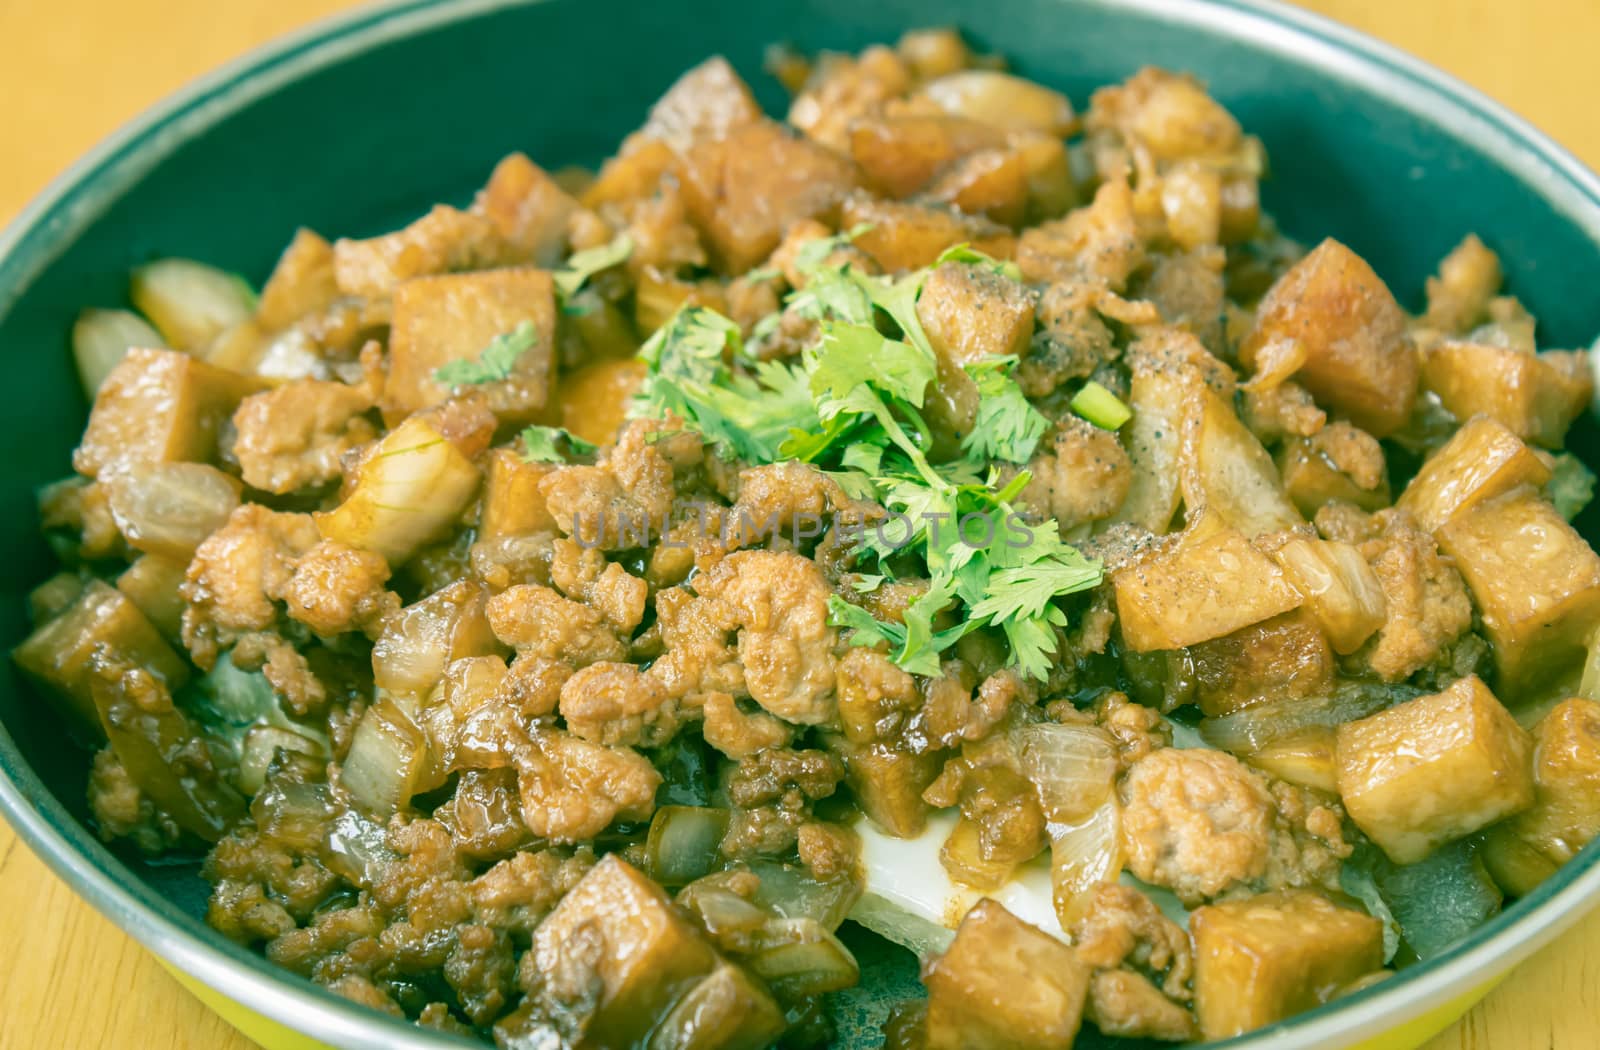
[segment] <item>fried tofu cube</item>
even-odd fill
[[[207,463],[216,455],[218,432],[244,398],[266,388],[267,382],[210,365],[178,351],[133,348],[107,377],[97,393],[82,442],[74,453],[74,469],[91,477],[124,465],[188,461]]]
[[[1518,489],[1469,508],[1436,531],[1440,549],[1452,558],[1469,587],[1494,653],[1500,689],[1521,695],[1573,664],[1580,656],[1587,638],[1600,620],[1600,558],[1552,505],[1530,489]]]
[[[1027,350],[1032,337],[1034,318],[1034,301],[1016,281],[988,269],[950,261],[935,268],[926,278],[915,309],[936,355],[962,363],[977,363],[996,355],[1020,355]]]
[[[664,142],[680,153],[700,142],[724,137],[735,130],[763,120],[763,113],[746,83],[723,56],[713,56],[682,74],[652,107],[641,133],[646,137]]]
[[[889,834],[898,838],[914,838],[924,830],[930,806],[922,799],[922,793],[937,776],[942,764],[935,754],[915,754],[873,745],[852,745],[842,737],[828,737],[828,747],[844,761],[846,772],[846,780],[863,812]]]
[[[1407,317],[1381,279],[1364,260],[1342,244],[1329,238],[1280,277],[1260,302],[1255,327],[1241,347],[1241,359],[1252,368],[1259,350],[1274,339],[1296,341],[1305,349],[1306,361],[1295,377],[1322,404],[1329,406],[1378,438],[1398,430],[1409,418],[1420,378],[1416,351],[1407,334]]]
[[[1224,527],[1189,531],[1128,566],[1118,569],[1112,576],[1123,639],[1132,651],[1141,652],[1184,648],[1225,635],[1299,607],[1304,599],[1286,580],[1281,570],[1235,529]]]
[[[1476,675],[1461,679],[1442,692],[1417,698],[1338,728],[1336,742],[1337,784],[1350,819],[1397,864],[1416,863],[1440,846],[1527,808],[1533,801],[1530,737]]]
[[[680,168],[684,201],[691,220],[699,230],[719,273],[740,274],[764,260],[779,244],[788,225],[804,219],[836,220],[842,200],[859,185],[859,176],[850,161],[772,121],[763,119],[732,130],[726,137],[699,142],[683,156]]]
[[[999,902],[987,898],[968,911],[947,951],[924,966],[923,981],[929,993],[924,1035],[926,1050],[1069,1050],[1081,1024],[1090,970],[1069,946],[1009,913]]]
[[[115,584],[165,637],[174,641],[181,641],[181,617],[187,605],[179,588],[184,582],[188,561],[155,554],[142,554],[118,576]]]
[[[479,528],[480,537],[486,539],[514,535],[523,535],[543,531],[558,532],[556,522],[539,490],[539,483],[556,468],[553,464],[525,461],[516,449],[501,448],[491,451]]]
[[[997,258],[1009,259],[1015,252],[1015,237],[998,225],[945,206],[916,202],[890,201],[859,194],[851,197],[844,203],[840,224],[843,229],[864,228],[853,240],[853,245],[873,258],[885,272],[899,273],[931,265],[943,251],[957,244],[967,243],[976,249]]]
[[[489,217],[439,204],[424,216],[399,231],[367,239],[340,239],[334,243],[335,277],[342,294],[370,298],[384,298],[392,294],[400,283],[421,276],[510,264],[517,261],[517,252],[505,241]]]
[[[1463,510],[1522,485],[1541,487],[1550,479],[1551,469],[1512,431],[1493,417],[1480,415],[1469,420],[1441,447],[1429,457],[1401,495],[1396,505],[1410,513],[1426,530],[1436,531]]]
[[[1600,834],[1600,703],[1584,698],[1568,698],[1551,710],[1534,726],[1534,806],[1490,829],[1481,854],[1492,876],[1507,894],[1524,896]]]
[[[892,114],[866,116],[854,122],[849,133],[851,154],[870,186],[878,193],[893,198],[907,198],[928,186],[937,176],[963,157],[985,149],[1001,149],[1007,140],[1001,129],[967,118],[941,114],[899,112]]]
[[[310,229],[301,228],[283,253],[262,290],[257,306],[256,321],[264,331],[277,331],[312,312],[326,309],[340,294],[335,276],[333,250],[330,243]]]
[[[1303,609],[1298,609],[1192,647],[1189,651],[1193,662],[1198,702],[1205,714],[1216,718],[1270,699],[1294,699],[1323,695],[1331,686],[1335,668],[1331,647],[1315,619]]]
[[[90,660],[98,647],[107,646],[114,657],[158,674],[172,690],[180,688],[188,678],[188,666],[126,595],[102,581],[90,579],[67,609],[38,626],[12,654],[18,666],[62,701],[66,711],[81,730],[97,736],[102,733],[91,686]]]
[[[511,153],[498,164],[473,204],[472,211],[488,218],[500,235],[521,257],[539,267],[552,268],[561,261],[568,248],[568,221],[581,206],[552,177],[522,153]]]
[[[1272,553],[1289,582],[1306,598],[1306,607],[1318,620],[1334,651],[1341,655],[1353,653],[1386,622],[1387,603],[1381,582],[1372,567],[1357,548],[1350,544],[1293,534]]]
[[[1192,913],[1190,923],[1195,953],[1195,1010],[1205,1039],[1224,1039],[1257,1029],[1331,1000],[1350,982],[1383,967],[1382,925],[1378,920],[1355,910],[1343,908],[1309,891],[1267,894],[1205,906]]]
[[[435,380],[435,371],[455,360],[476,360],[497,337],[511,333],[524,324],[532,324],[536,342],[515,360],[508,379],[481,385],[495,414],[504,421],[529,422],[549,401],[555,345],[556,309],[553,283],[549,272],[530,268],[507,269],[420,278],[404,283],[396,290],[390,342],[390,366],[384,393],[384,414],[397,418],[447,400],[452,388]]]
[[[615,1047],[641,1045],[683,994],[714,971],[720,961],[708,942],[676,909],[662,889],[614,853],[597,862],[535,930],[532,947],[538,972],[547,976],[546,996],[574,1006],[592,996],[593,1014],[580,1047]],[[584,963],[574,962],[581,951]]]
[[[680,999],[671,1012],[652,1033],[648,1046],[652,1050],[760,1050],[771,1045],[787,1029],[787,1023],[771,994],[742,967],[721,961],[714,971]]]
[[[1546,448],[1559,449],[1571,424],[1583,412],[1594,392],[1584,353],[1551,351],[1533,354],[1505,347],[1461,342],[1447,342],[1429,349],[1423,359],[1422,378],[1424,388],[1436,394],[1443,406],[1460,420],[1481,413],[1497,419],[1520,438]]]

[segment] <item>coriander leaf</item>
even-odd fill
[[[971,369],[980,397],[972,429],[962,441],[963,452],[977,460],[997,459],[1013,463],[1028,462],[1049,425],[1048,420],[1029,402],[1018,384],[997,367]]]
[[[1097,382],[1090,381],[1071,399],[1070,406],[1075,413],[1102,429],[1116,431],[1132,417],[1132,410],[1109,390]]]
[[[869,384],[884,393],[921,408],[928,387],[937,378],[932,354],[925,354],[908,344],[885,336],[868,326],[825,321],[822,326],[822,341],[809,364],[811,392],[819,398],[825,394],[836,401],[842,401],[859,388]]]
[[[1025,677],[1040,680],[1048,678],[1057,646],[1057,640],[1051,625],[1064,625],[1066,617],[1058,609],[1051,609],[1051,616],[1007,621],[1001,625],[1011,649],[1010,661]]]
[[[880,574],[858,574],[856,578],[851,585],[854,590],[863,594],[875,592],[888,577]]]
[[[526,462],[565,463],[568,459],[557,446],[557,441],[564,441],[573,455],[586,455],[595,452],[599,447],[580,438],[563,428],[543,426],[528,426],[521,432],[521,439],[523,446],[522,459]]]
[[[934,646],[933,620],[948,607],[955,596],[955,579],[948,574],[936,573],[925,591],[907,603],[903,615],[906,635],[900,650],[895,655],[895,662],[909,673],[937,677],[940,673],[939,649]]]
[[[848,246],[858,237],[874,228],[873,223],[858,223],[846,232],[812,240],[801,246],[795,257],[795,266],[803,272],[819,268],[828,257],[841,248]]]
[[[905,638],[905,628],[901,625],[878,620],[865,610],[835,595],[828,599],[829,621],[830,625],[848,628],[853,632],[847,640],[853,646],[871,646],[881,642],[888,643],[893,649],[903,645]]]
[[[989,582],[992,592],[970,610],[974,617],[999,621],[1017,618],[1033,618],[1045,615],[1055,598],[1098,585],[1102,575],[1099,564],[1085,558],[1074,549],[1064,547],[1071,552],[1071,557],[1058,553],[1023,566],[999,569],[992,573]]]
[[[559,295],[565,300],[570,300],[597,273],[620,264],[629,258],[635,246],[629,234],[622,232],[606,244],[577,252],[571,255],[563,267],[552,272],[552,280]]]
[[[972,247],[964,242],[948,248],[938,256],[933,265],[937,266],[947,262],[957,262],[980,267],[1015,281],[1022,281],[1022,275],[1020,269],[1015,262],[997,259]]]
[[[1554,457],[1554,464],[1551,477],[1546,486],[1547,495],[1565,519],[1572,522],[1593,498],[1597,478],[1573,453],[1563,453]]]
[[[508,379],[518,359],[538,343],[538,333],[531,322],[524,322],[511,332],[498,335],[481,351],[476,360],[460,359],[449,362],[434,371],[433,377],[436,382],[452,387],[483,384]]]
[[[736,323],[704,307],[685,305],[642,346],[640,355],[648,370],[630,408],[631,414],[660,418],[671,412],[703,435],[725,455],[757,463],[777,462],[779,449],[793,431],[814,432],[822,427],[812,406],[807,377],[798,368],[774,362],[756,364],[752,373],[734,372],[725,361],[725,354],[737,355],[743,346]]]

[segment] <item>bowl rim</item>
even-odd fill
[[[368,49],[446,24],[551,0],[380,0],[322,18],[250,50],[164,99],[111,134],[52,181],[0,233],[0,320],[46,268],[122,194],[180,145],[294,79]],[[6,728],[0,724],[0,810],[21,840],[79,895],[159,958],[252,1011],[332,1045],[369,1045],[376,1035],[393,1047],[482,1046],[387,1017],[343,999],[234,944],[153,891],[65,810],[34,773]],[[1484,151],[1600,245],[1600,178],[1544,133],[1479,91],[1402,51],[1321,15],[1270,0],[1056,0],[1063,5],[1138,12],[1248,40],[1336,78],[1383,90],[1391,103]],[[1379,1034],[1503,974],[1576,921],[1600,898],[1600,841],[1595,841],[1540,886],[1445,953],[1345,999],[1212,1046],[1240,1050],[1340,1045]]]

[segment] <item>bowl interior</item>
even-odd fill
[[[770,111],[781,114],[782,92],[760,70],[763,47],[774,41],[850,51],[921,25],[960,24],[979,45],[1007,54],[1018,71],[1065,90],[1081,108],[1092,90],[1149,63],[1196,72],[1267,148],[1273,167],[1264,202],[1288,232],[1306,241],[1335,236],[1370,260],[1406,306],[1419,307],[1424,277],[1463,234],[1474,230],[1501,254],[1510,287],[1539,319],[1543,346],[1586,346],[1599,330],[1600,204],[1553,203],[1495,140],[1494,119],[1407,104],[1407,73],[1381,70],[1242,4],[1026,0],[991,0],[978,7],[956,0],[788,0],[758,4],[734,0],[475,2],[445,8],[411,3],[347,19],[342,32],[307,36],[258,60],[254,74],[213,81],[160,124],[97,159],[0,261],[0,348],[9,374],[0,444],[0,541],[13,554],[0,565],[0,643],[9,648],[25,633],[24,595],[49,572],[50,558],[36,530],[35,488],[67,473],[86,410],[67,352],[67,331],[81,306],[123,304],[129,267],[159,255],[192,256],[262,279],[298,224],[331,236],[372,233],[401,223],[436,201],[464,202],[500,156],[519,148],[546,166],[597,162],[640,122],[648,106],[682,69],[718,51],[744,72]],[[50,796],[40,806],[82,819],[87,755],[64,740],[55,721],[6,660],[0,674],[0,720],[17,750],[0,735],[0,767],[35,791],[26,762]],[[191,863],[150,864],[122,855],[136,879],[192,916],[203,915],[206,888]],[[883,952],[880,963],[902,988],[912,974],[905,953]],[[1584,422],[1572,442],[1589,463],[1598,461],[1595,425]],[[1579,524],[1593,543],[1600,535],[1600,512],[1592,509]],[[116,868],[102,853],[72,861]]]

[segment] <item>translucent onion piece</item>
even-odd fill
[[[327,751],[322,743],[299,733],[273,726],[259,725],[246,731],[240,745],[239,764],[234,773],[234,784],[248,796],[253,796],[262,790],[269,767],[280,749],[323,759],[327,759]]]
[[[664,886],[673,887],[685,885],[717,869],[721,861],[718,847],[728,828],[729,814],[726,809],[692,806],[662,806],[652,819],[645,847],[646,872]]]
[[[749,969],[763,979],[777,996],[786,1000],[809,997],[854,986],[860,979],[860,968],[851,952],[831,933],[814,920],[803,919],[775,919],[768,922],[759,936],[761,947],[745,960]]]
[[[323,537],[383,554],[392,566],[399,566],[422,546],[447,534],[476,492],[481,477],[478,468],[425,419],[412,416],[388,434],[360,467],[355,488],[335,510],[315,515]]]
[[[101,384],[132,347],[163,348],[167,345],[159,333],[139,316],[128,310],[90,309],[83,310],[75,322],[72,333],[72,348],[81,383],[87,397],[92,401]]]
[[[1292,585],[1306,598],[1307,606],[1323,628],[1334,650],[1343,655],[1354,652],[1384,623],[1386,611],[1386,599],[1374,571],[1356,548],[1349,544],[1294,535],[1274,552],[1275,558]]]
[[[1212,746],[1237,754],[1260,751],[1277,741],[1299,735],[1310,729],[1332,727],[1365,717],[1422,694],[1422,690],[1402,684],[1390,685],[1367,682],[1346,682],[1326,697],[1278,701],[1254,706],[1226,716],[1203,719],[1200,725],[1201,736]]]
[[[240,501],[241,483],[209,464],[188,462],[130,464],[100,478],[107,492],[113,520],[130,546],[142,551],[187,562],[201,542],[223,525]]]
[[[406,804],[419,789],[429,764],[426,739],[422,731],[392,700],[385,698],[366,711],[354,733],[349,753],[342,767],[341,782],[355,803],[366,812],[386,816]]]
[[[1109,797],[1117,768],[1116,752],[1110,737],[1096,726],[1038,722],[1018,729],[1015,735],[1024,776],[1036,786],[1042,811],[1051,823],[1069,824],[1084,820]]]
[[[819,881],[801,866],[768,860],[752,860],[747,866],[761,881],[753,900],[756,904],[786,918],[807,918],[815,920],[831,933],[842,923],[861,894],[861,886],[853,879],[843,878]]]
[[[1122,856],[1120,840],[1120,807],[1113,797],[1079,823],[1051,825],[1051,874],[1053,903],[1060,926],[1068,930],[1082,914],[1090,892],[1098,883],[1117,880],[1122,867]]]
[[[1034,131],[1059,138],[1068,136],[1076,126],[1072,104],[1064,95],[1036,83],[1013,75],[987,70],[965,70],[941,77],[926,84],[920,93],[948,113],[1009,130]]]
[[[388,846],[384,825],[351,810],[345,810],[328,826],[324,817],[327,834],[324,862],[330,870],[362,889],[370,889],[387,866],[399,858]]]
[[[192,260],[174,258],[158,260],[133,270],[129,294],[135,307],[151,321],[171,347],[190,352],[201,351],[223,331],[250,318],[255,311],[255,295],[240,277]]]
[[[481,584],[462,579],[407,607],[388,621],[373,650],[374,682],[379,688],[413,702],[428,695],[443,677],[447,664],[463,657],[491,655],[501,650],[490,629],[485,612],[487,595]]]

